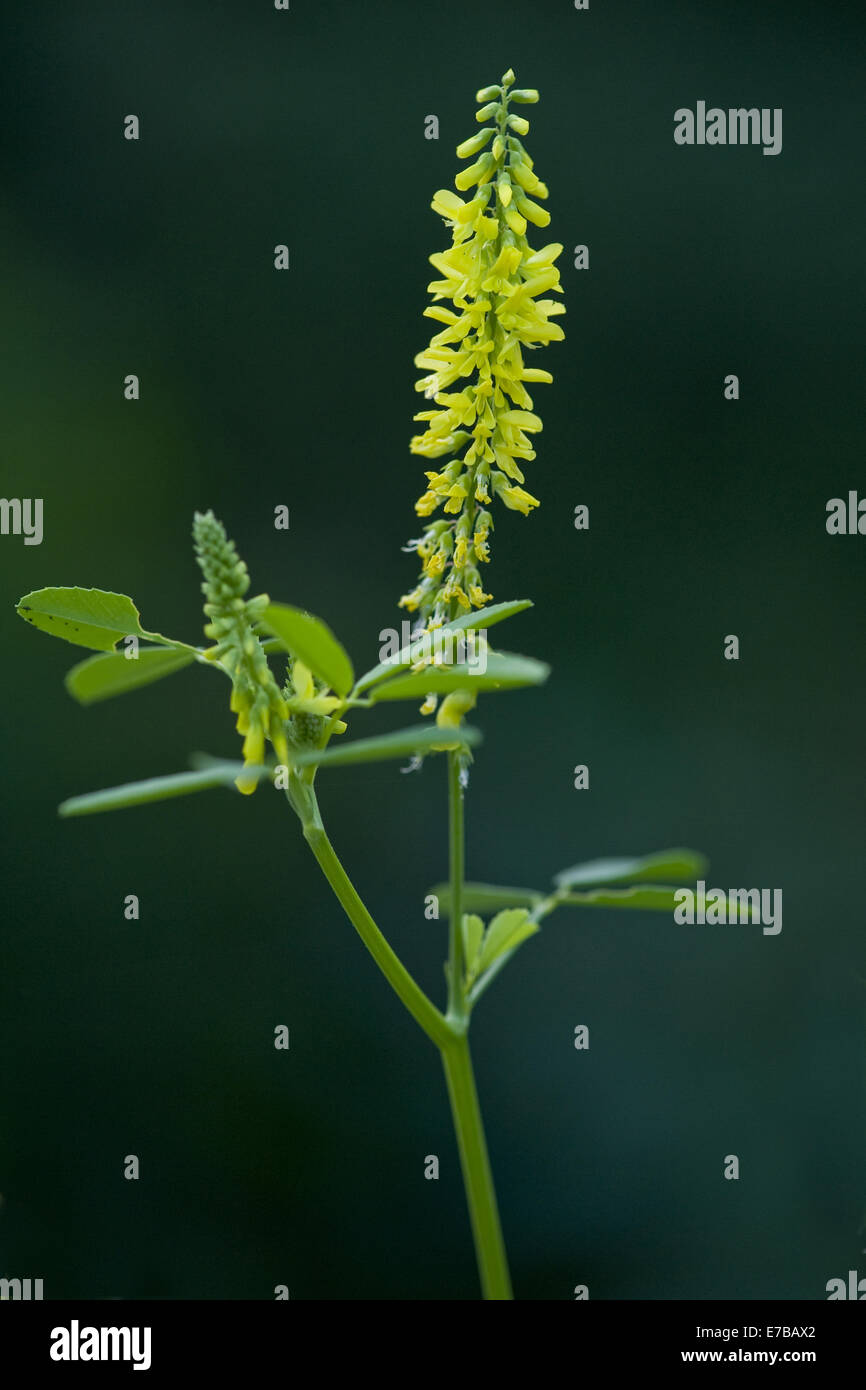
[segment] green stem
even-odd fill
[[[448,990],[448,1020],[465,1029],[468,1014],[465,1001],[462,932],[462,902],[465,856],[464,841],[463,791],[460,781],[460,754],[452,750],[448,755],[449,814],[449,856],[450,902]]]
[[[442,1056],[474,1240],[484,1300],[510,1300],[512,1296],[508,1266],[467,1037],[468,1011],[463,984],[462,934],[459,929],[464,869],[463,792],[460,782],[459,753],[449,753],[450,854],[452,905],[450,929],[449,1010],[445,1017],[414,981],[386,940],[360,898],[333,849],[322,824],[313,787],[294,776],[288,797],[302,820],[304,836],[336,896],[377,965],[410,1014],[439,1049]]]
[[[406,969],[376,924],[353,886],[317,816],[314,821],[303,823],[304,836],[338,900],[379,968],[405,1007],[429,1038],[442,1050],[454,1036],[451,1026]]]
[[[455,1037],[441,1049],[459,1152],[484,1300],[512,1300],[512,1293],[506,1253],[499,1218],[495,1192],[473,1072],[467,1035]]]

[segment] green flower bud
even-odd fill
[[[455,186],[461,191],[465,191],[474,184],[478,183],[485,175],[491,173],[494,166],[493,158],[491,152],[485,152],[476,163],[460,171],[455,178]]]
[[[494,127],[488,127],[460,144],[456,149],[456,153],[459,158],[467,158],[477,153],[487,144],[494,132]]]

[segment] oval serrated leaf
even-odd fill
[[[527,657],[498,652],[487,652],[484,671],[480,670],[478,665],[460,664],[427,667],[422,671],[397,677],[378,686],[370,692],[369,697],[373,702],[408,699],[423,698],[428,694],[446,693],[454,690],[489,691],[512,689],[542,684],[547,678],[551,669],[546,664]]]
[[[557,886],[566,888],[588,885],[597,885],[641,881],[668,881],[693,882],[702,876],[707,867],[707,860],[698,852],[682,847],[637,858],[611,858],[586,862],[565,870],[555,876]]]
[[[269,604],[261,620],[261,625],[278,638],[288,652],[306,665],[311,671],[342,699],[351,691],[354,679],[352,663],[346,651],[330,629],[322,620],[303,610],[282,604]]]
[[[539,931],[539,924],[531,920],[525,908],[510,908],[498,913],[490,923],[485,934],[481,950],[479,964],[479,974],[489,969],[500,956],[514,949],[530,936]]]
[[[358,680],[356,688],[358,694],[423,658],[431,649],[435,650],[434,642],[439,642],[439,650],[449,634],[459,634],[468,631],[482,631],[533,605],[529,600],[514,600],[491,605],[461,616],[435,630],[436,635],[429,634],[404,646],[389,659],[381,662],[367,672]]]
[[[101,590],[74,588],[46,588],[24,595],[15,608],[23,619],[39,629],[73,643],[99,651],[112,652],[118,640],[129,635],[146,636],[141,627],[139,613],[129,596]]]
[[[87,705],[125,693],[161,679],[191,664],[195,659],[194,653],[170,648],[141,648],[136,659],[128,658],[124,652],[109,652],[88,658],[71,669],[65,679],[67,690],[80,704]]]

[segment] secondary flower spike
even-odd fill
[[[526,238],[527,223],[544,228],[551,219],[538,200],[549,195],[521,141],[530,124],[509,107],[538,101],[538,91],[513,88],[514,74],[510,69],[498,84],[477,92],[479,132],[456,148],[458,156],[473,161],[455,177],[457,190],[471,194],[467,201],[448,190],[437,191],[431,205],[452,229],[452,248],[429,259],[441,276],[427,287],[434,299],[424,315],[444,325],[414,362],[427,373],[415,385],[435,406],[413,417],[426,423],[426,431],[411,440],[410,451],[436,461],[415,510],[423,518],[442,512],[407,549],[416,550],[424,565],[417,585],[399,604],[418,615],[418,627],[431,629],[490,600],[482,584],[479,567],[490,560],[491,504],[496,497],[508,508],[526,514],[540,502],[525,488],[521,463],[536,459],[531,436],[542,429],[526,384],[553,381],[549,372],[525,366],[523,351],[565,337],[554,317],[566,311],[559,301],[541,296],[562,291],[554,262],[564,248],[556,242],[533,251]]]
[[[245,599],[250,583],[248,571],[220,522],[209,512],[195,514],[193,532],[197,561],[204,575],[202,590],[207,600],[203,609],[209,620],[203,632],[217,644],[203,653],[208,659],[219,662],[232,680],[231,710],[237,714],[237,731],[244,735],[243,752],[245,762],[250,769],[261,766],[264,758],[266,736],[270,739],[280,763],[287,764],[289,760],[284,721],[289,717],[289,710],[278,688],[261,644],[254,630],[269,602],[267,594]],[[240,775],[235,783],[243,793],[253,793],[259,776],[251,770]]]

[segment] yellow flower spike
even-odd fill
[[[430,631],[489,601],[475,565],[489,562],[492,519],[484,509],[493,496],[509,510],[528,514],[540,502],[525,488],[520,463],[535,460],[531,437],[542,428],[526,384],[551,381],[550,373],[524,367],[523,352],[564,336],[552,319],[563,309],[555,300],[538,296],[562,293],[554,262],[564,248],[556,242],[534,250],[527,241],[527,224],[546,225],[549,214],[532,199],[548,195],[520,138],[528,132],[528,122],[510,109],[510,104],[535,103],[539,94],[532,88],[513,90],[514,74],[510,69],[497,84],[478,92],[480,130],[458,146],[458,157],[475,160],[456,175],[455,186],[461,193],[476,186],[468,202],[444,189],[434,195],[433,208],[451,230],[451,248],[429,258],[439,277],[428,286],[433,302],[425,313],[440,325],[429,346],[414,359],[424,374],[415,386],[432,406],[416,415],[424,431],[411,438],[411,452],[438,463],[415,507],[419,517],[439,512],[435,530],[413,545],[423,567],[419,582],[399,603],[417,616],[415,631]]]
[[[428,716],[435,712],[439,698],[434,694],[430,694],[425,699],[423,703],[420,707],[419,712],[422,716]]]

